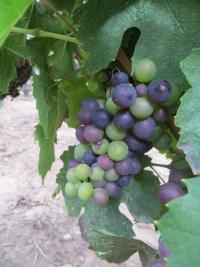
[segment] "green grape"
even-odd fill
[[[159,139],[154,143],[153,144],[156,149],[160,150],[164,150],[169,149],[170,145],[171,147],[172,140],[171,136],[169,134],[165,133],[161,136],[161,138]]]
[[[106,129],[106,134],[111,140],[116,141],[124,139],[126,135],[126,130],[124,130],[117,128],[113,122],[109,124]]]
[[[140,60],[137,64],[135,68],[135,75],[136,79],[140,82],[146,83],[150,81],[155,77],[156,73],[156,67],[154,63],[154,62],[147,58],[143,58],[145,59]]]
[[[98,83],[94,78],[90,78],[86,83],[87,86],[90,91],[96,91],[98,88]]]
[[[93,180],[99,180],[103,179],[104,175],[104,170],[100,168],[97,164],[94,164],[91,169],[90,178]]]
[[[74,149],[74,158],[77,160],[82,160],[84,153],[89,149],[90,145],[88,144],[83,144],[79,143],[81,144],[76,145]]]
[[[78,190],[80,186],[82,183],[80,182],[76,183],[75,182],[75,187],[78,193]]]
[[[79,164],[79,165],[75,167],[75,176],[81,180],[85,180],[89,178],[90,172],[90,167],[86,164],[83,163]]]
[[[153,112],[153,107],[146,97],[138,97],[135,102],[130,108],[131,113],[137,118],[140,119],[144,119],[150,116]]]
[[[78,191],[78,195],[81,200],[86,201],[90,199],[91,199],[94,190],[92,184],[88,182],[86,182],[82,183],[79,187]]]
[[[104,139],[99,142],[94,144],[92,144],[92,149],[95,154],[99,155],[104,154],[106,153],[108,148],[109,142],[107,139]]]
[[[75,184],[69,183],[67,183],[65,187],[65,192],[68,196],[73,197],[77,196],[77,190],[75,186]]]
[[[76,183],[80,181],[79,180],[76,176],[75,173],[75,168],[72,168],[68,170],[67,173],[66,177],[68,181],[68,182],[72,183]]]
[[[168,101],[163,104],[165,106],[170,106],[176,103],[180,96],[182,92],[182,90],[179,90],[176,86],[172,86],[171,95]]]
[[[108,149],[108,155],[110,158],[111,159],[115,161],[120,161],[126,158],[128,154],[128,147],[126,143],[122,141],[114,141],[110,143]]]
[[[105,179],[111,182],[112,182],[116,181],[119,177],[119,175],[113,167],[112,169],[105,171]]]
[[[109,98],[108,99],[106,103],[106,110],[112,115],[113,115],[117,114],[120,110],[121,108],[114,103],[111,97]]]
[[[162,130],[162,126],[158,124],[156,124],[154,133],[153,134],[150,138],[147,139],[147,141],[152,142],[154,142],[158,140],[161,136],[163,131]]]

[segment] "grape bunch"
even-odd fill
[[[68,196],[77,197],[84,201],[91,200],[98,205],[105,206],[110,199],[118,196],[125,186],[128,186],[133,176],[138,174],[142,168],[140,160],[142,156],[152,148],[152,146],[162,150],[166,149],[170,146],[171,138],[168,133],[163,131],[165,123],[168,119],[168,112],[164,107],[173,96],[171,84],[167,81],[163,80],[153,80],[156,72],[155,64],[150,59],[144,59],[139,62],[136,67],[135,76],[138,82],[134,87],[130,82],[130,79],[126,73],[118,71],[113,74],[111,80],[111,88],[108,92],[106,102],[94,99],[85,99],[78,114],[78,119],[81,126],[76,129],[76,138],[80,143],[74,147],[74,159],[68,162],[67,181],[65,191]]]

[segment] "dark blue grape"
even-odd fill
[[[169,115],[167,111],[162,109],[160,109],[154,113],[153,116],[154,120],[158,122],[165,122],[169,119]]]
[[[79,122],[83,125],[88,125],[92,123],[92,119],[90,118],[92,118],[92,114],[93,112],[83,107],[82,107],[79,112],[78,114],[78,118]]]
[[[131,157],[132,165],[132,174],[138,174],[141,170],[142,167],[140,162],[137,158],[133,157],[132,159]]]
[[[127,83],[122,83],[124,84],[120,84],[114,87],[112,90],[111,96],[113,101],[114,102],[119,106],[124,108],[128,108],[129,107],[135,102],[136,98],[136,93],[135,89],[132,85]]]
[[[167,267],[167,263],[162,259],[157,259],[152,261],[146,266],[149,267]]]
[[[106,187],[104,186],[108,183],[104,180],[106,179],[97,180],[94,180],[90,179],[92,180],[90,181],[94,188],[101,188]]]
[[[101,129],[97,128],[93,125],[90,125],[86,126],[86,127],[84,131],[84,137],[86,140],[87,141],[91,143],[96,143],[102,140],[104,133]]]
[[[85,144],[83,143],[87,143],[87,142],[84,137],[84,134],[85,126],[79,126],[81,127],[77,128],[75,133],[76,137],[76,138],[79,142]]]
[[[158,198],[161,204],[166,204],[172,200],[177,198],[183,195],[183,191],[181,187],[181,186],[178,185],[173,183],[166,183],[162,185],[161,185],[157,193]]]
[[[162,258],[169,257],[170,256],[170,252],[166,245],[160,240],[159,243],[159,247],[158,248],[160,257]]]
[[[158,103],[163,103],[168,101],[170,97],[172,92],[172,87],[170,83],[168,81],[164,80],[155,80],[157,81],[152,81],[148,87],[147,94],[148,92],[149,97],[153,100]]]
[[[108,155],[104,154],[105,155],[100,155],[97,160],[97,165],[98,163],[99,167],[105,170],[109,170],[113,168],[114,164],[112,160],[110,159]]]
[[[69,169],[74,168],[81,163],[81,161],[73,159],[74,160],[70,160],[68,163],[67,168]]]
[[[127,157],[129,157],[129,158],[134,156],[134,153],[130,150],[129,149]]]
[[[97,110],[93,112],[92,117],[92,121],[95,126],[99,128],[104,129],[108,126],[111,121],[111,119],[109,115],[106,111],[105,109],[101,108],[102,109],[97,109]]]
[[[99,101],[97,101],[93,99],[85,99],[82,104],[82,107],[86,109],[94,111],[95,110],[99,108],[100,108],[100,106],[98,102]]]
[[[119,194],[121,190],[119,186],[115,183],[114,182],[112,183],[107,183],[105,187],[105,188],[108,193],[109,197],[115,197]]]
[[[117,72],[113,74],[112,81],[112,85],[115,86],[121,83],[129,83],[129,79],[127,74],[123,72]]]
[[[116,162],[115,165],[115,169],[117,172],[118,173],[123,176],[126,175],[128,175],[132,173],[133,171],[133,160],[131,158],[127,158],[121,161]]]
[[[138,84],[137,86],[136,84],[135,90],[136,88],[137,96],[145,96],[147,93],[147,86],[144,84]]]
[[[96,164],[97,158],[96,156],[91,149],[90,149],[86,151],[83,156],[83,162],[90,166],[94,164],[95,162]]]
[[[114,122],[115,126],[119,128],[120,129],[129,129],[133,126],[134,122],[134,119],[132,115],[127,111],[122,111],[118,113],[114,118]]]
[[[116,182],[119,187],[121,187],[121,188],[129,185],[131,179],[131,175],[127,175],[123,176],[120,176],[118,180]]]
[[[146,119],[141,121],[136,122],[133,127],[133,133],[134,133],[136,137],[143,139],[147,139],[154,133],[155,129],[155,121],[150,117]]]
[[[141,149],[143,145],[143,143],[136,138],[130,135],[127,135],[124,140],[124,142],[128,145],[129,149],[131,149],[133,151],[137,151]]]

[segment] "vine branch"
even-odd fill
[[[40,0],[48,9],[52,11],[62,20],[63,20],[66,25],[67,25],[68,29],[72,31],[73,32],[75,32],[75,28],[74,27],[69,20],[65,17],[55,8],[53,4],[50,3],[46,0]]]
[[[169,119],[167,123],[168,126],[171,131],[178,142],[180,136],[179,132],[179,128],[175,126],[177,125],[174,124],[174,121],[170,113],[169,115]]]
[[[27,29],[23,28],[13,27],[11,31],[11,32],[19,34],[28,34],[37,37],[43,37],[56,39],[61,40],[68,42],[74,43],[75,44],[79,44],[79,41],[74,37],[73,37],[66,35],[59,34],[45,31],[38,29]]]

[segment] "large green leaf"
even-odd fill
[[[22,16],[26,10],[32,2],[32,0],[17,0],[19,1],[13,0],[1,0],[0,3],[0,16],[1,20],[0,27],[0,46],[2,45],[12,28]]]
[[[110,262],[120,263],[126,260],[133,254],[138,251],[146,251],[145,255],[149,254],[148,255],[149,259],[155,257],[155,251],[150,247],[143,242],[139,240],[133,239],[134,235],[131,222],[124,216],[119,212],[119,204],[118,200],[112,200],[103,208],[96,205],[91,202],[87,207],[83,216],[80,221],[80,224],[83,235],[90,244],[90,248],[94,250],[101,258],[105,259]]]
[[[133,59],[133,65],[141,58],[148,57],[154,60],[158,68],[157,77],[167,79],[177,84],[181,87],[186,87],[186,81],[180,70],[179,63],[189,52],[193,47],[197,47],[200,43],[200,33],[199,29],[200,21],[200,6],[198,0],[185,1],[169,0],[115,0],[103,1],[97,0],[88,2],[86,11],[81,17],[80,24],[79,37],[83,44],[84,48],[89,54],[88,66],[91,72],[96,72],[106,66],[115,58],[121,42],[125,30],[131,27],[137,27],[141,31],[141,35],[136,47]]]
[[[186,180],[185,182],[188,188],[189,193],[186,195],[169,203],[168,206],[169,210],[167,214],[163,216],[157,224],[158,227],[161,232],[163,242],[168,246],[171,252],[170,256],[168,260],[168,267],[189,267],[187,266],[196,267],[200,267],[200,256],[199,252],[200,242],[200,212],[200,177],[196,177],[198,178]]]
[[[33,87],[34,95],[36,98],[37,107],[39,110],[39,115],[41,122],[36,128],[36,137],[38,140],[40,145],[39,168],[39,173],[43,179],[50,168],[55,159],[54,150],[54,144],[56,141],[57,131],[66,116],[66,112],[65,97],[62,92],[47,76],[43,75],[43,76],[34,77],[34,82]]]
[[[157,178],[152,172],[148,171],[143,171],[135,177],[132,180],[128,187],[123,190],[122,197],[121,201],[126,203],[129,210],[131,214],[135,217],[137,221],[141,221],[146,223],[150,223],[159,218],[160,216],[160,204],[157,198],[156,197],[156,192],[158,188],[159,184],[159,182]]]
[[[60,85],[66,94],[67,96],[66,104],[67,104],[69,114],[67,121],[69,126],[72,127],[77,127],[79,124],[77,117],[77,115],[81,107],[82,101],[87,98],[92,98],[94,99],[99,97],[103,97],[105,96],[105,92],[103,90],[98,92],[95,91],[94,93],[88,90],[88,88],[86,85],[86,79],[84,78],[78,78],[78,77],[73,75],[73,76],[60,83]]]
[[[200,104],[199,106],[200,92],[199,88],[200,80],[200,49],[193,50],[191,55],[181,62],[181,68],[192,87],[192,89],[188,90],[181,99],[181,104],[178,110],[176,118],[176,123],[180,128],[180,138],[178,143],[179,149],[180,147],[184,151],[186,155],[186,159],[190,165],[192,169],[194,174],[200,174],[200,141],[199,143],[200,137]]]

